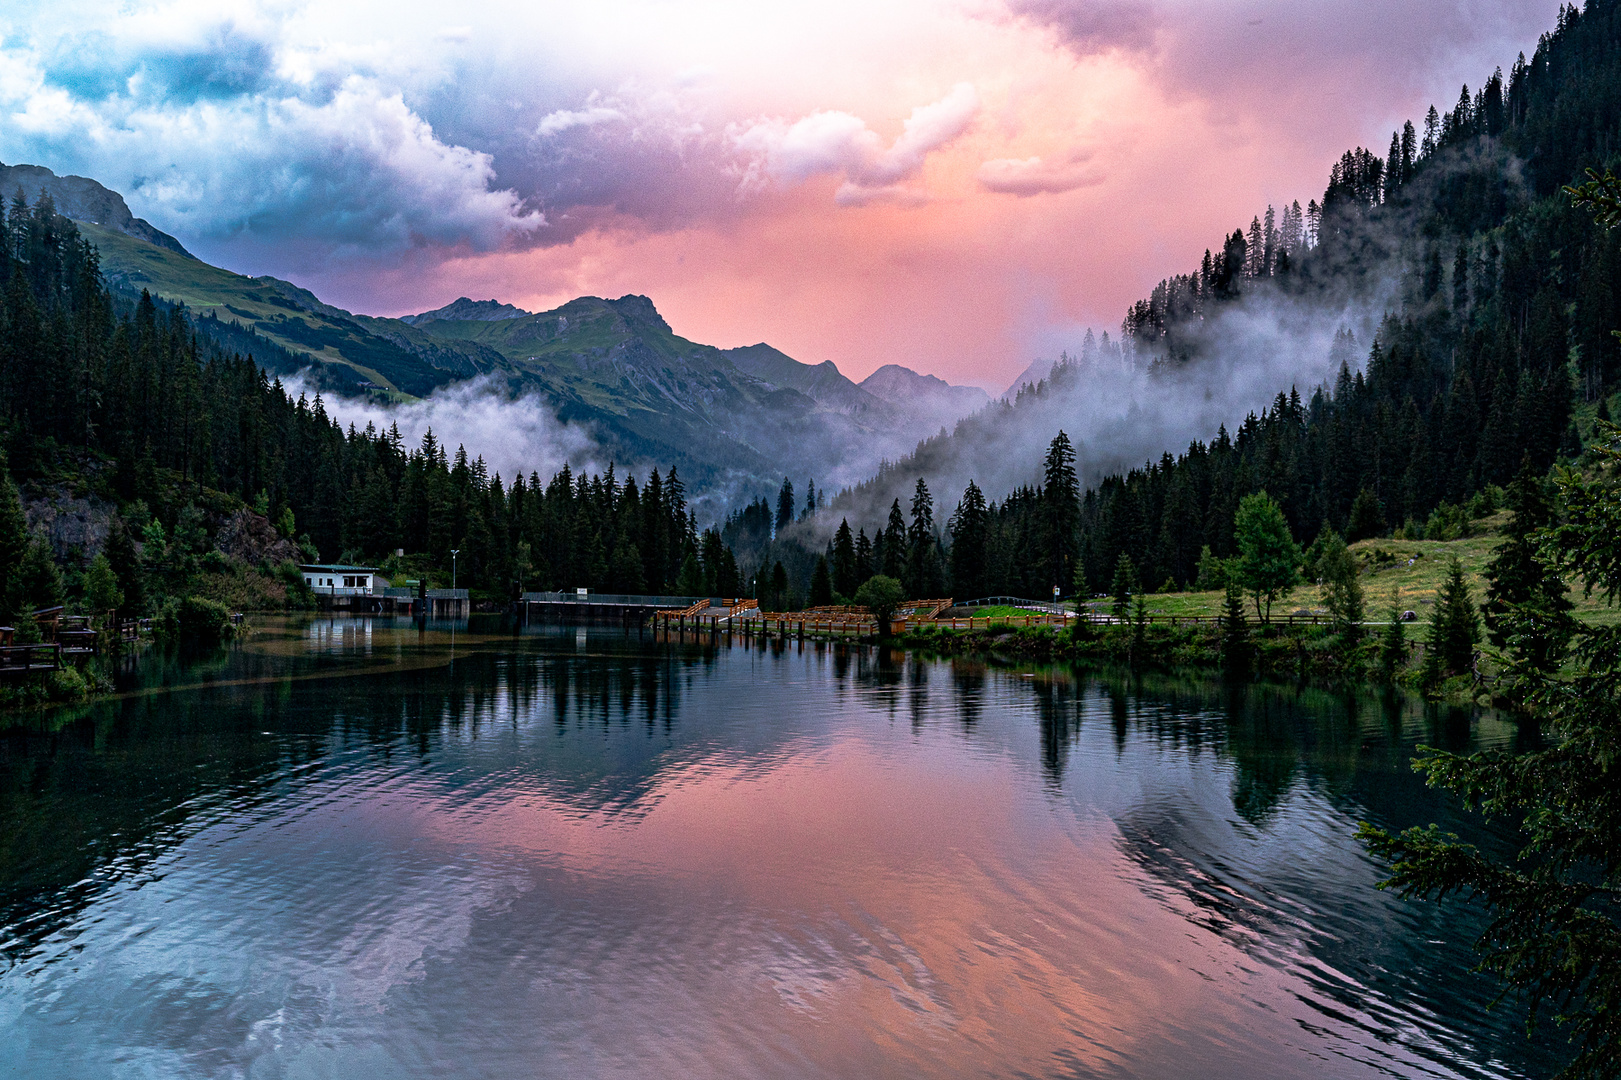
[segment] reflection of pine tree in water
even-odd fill
[[[1300,750],[1292,726],[1265,701],[1252,701],[1243,688],[1233,688],[1227,710],[1226,749],[1231,757],[1235,772],[1232,789],[1232,803],[1238,814],[1253,825],[1262,826],[1270,819],[1294,784]]]

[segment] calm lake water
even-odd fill
[[[1352,837],[1360,819],[1398,826],[1435,821],[1492,847],[1506,838],[1482,833],[1408,769],[1413,745],[1505,746],[1524,736],[1501,717],[1375,698],[1072,669],[1028,674],[859,647],[665,645],[614,630],[418,630],[406,620],[260,620],[252,639],[206,662],[143,661],[123,698],[0,731],[0,1075],[24,1077],[1078,1077],[1209,1078],[1545,1076],[1558,1059],[1525,1040],[1519,1012],[1486,1009],[1494,987],[1466,971],[1477,917],[1464,907],[1406,904],[1374,889],[1380,873]]]

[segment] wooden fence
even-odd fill
[[[730,609],[706,609],[714,615],[697,614],[691,609],[681,612],[662,612],[654,617],[654,629],[678,632],[726,632],[752,636],[784,637],[812,635],[829,636],[868,636],[878,633],[878,623],[866,609],[855,607],[821,607],[799,612],[760,613],[752,600]],[[1129,625],[1132,621],[1089,609],[1081,612],[1031,612],[1027,614],[974,617],[911,615],[910,611],[927,611],[939,601],[908,603],[891,624],[892,633],[917,631],[932,627],[960,630],[979,630],[1049,626],[1066,627],[1080,618],[1098,625]],[[1144,615],[1147,623],[1175,627],[1205,625],[1219,627],[1225,623],[1225,615],[1188,615],[1157,613]],[[1309,614],[1273,615],[1270,625],[1291,626],[1318,625],[1332,621],[1327,615]],[[1258,620],[1245,618],[1247,626],[1261,626]]]
[[[62,649],[58,643],[43,643],[39,644],[0,645],[0,675],[17,675],[58,670],[62,665]]]

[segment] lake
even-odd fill
[[[864,647],[807,643],[668,643],[614,629],[417,626],[403,619],[264,618],[228,653],[194,661],[147,657],[124,673],[121,696],[58,715],[14,720],[0,734],[0,1069],[16,1077],[1079,1077],[1208,1078],[1546,1076],[1560,1047],[1526,1042],[1521,1011],[1487,1008],[1495,987],[1467,970],[1479,915],[1463,905],[1408,904],[1375,889],[1380,872],[1352,836],[1360,820],[1398,826],[1437,822],[1497,851],[1512,840],[1463,817],[1408,768],[1416,743],[1475,749],[1532,737],[1493,712],[1427,707],[1415,700],[1093,669],[1012,670]]]

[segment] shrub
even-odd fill
[[[856,590],[855,602],[870,609],[877,620],[880,636],[889,635],[891,618],[904,597],[902,586],[896,579],[883,575],[873,575]]]
[[[192,596],[181,599],[171,597],[165,601],[154,621],[154,631],[166,643],[189,649],[203,649],[216,647],[231,637],[233,632],[229,610],[222,604],[198,596]]]

